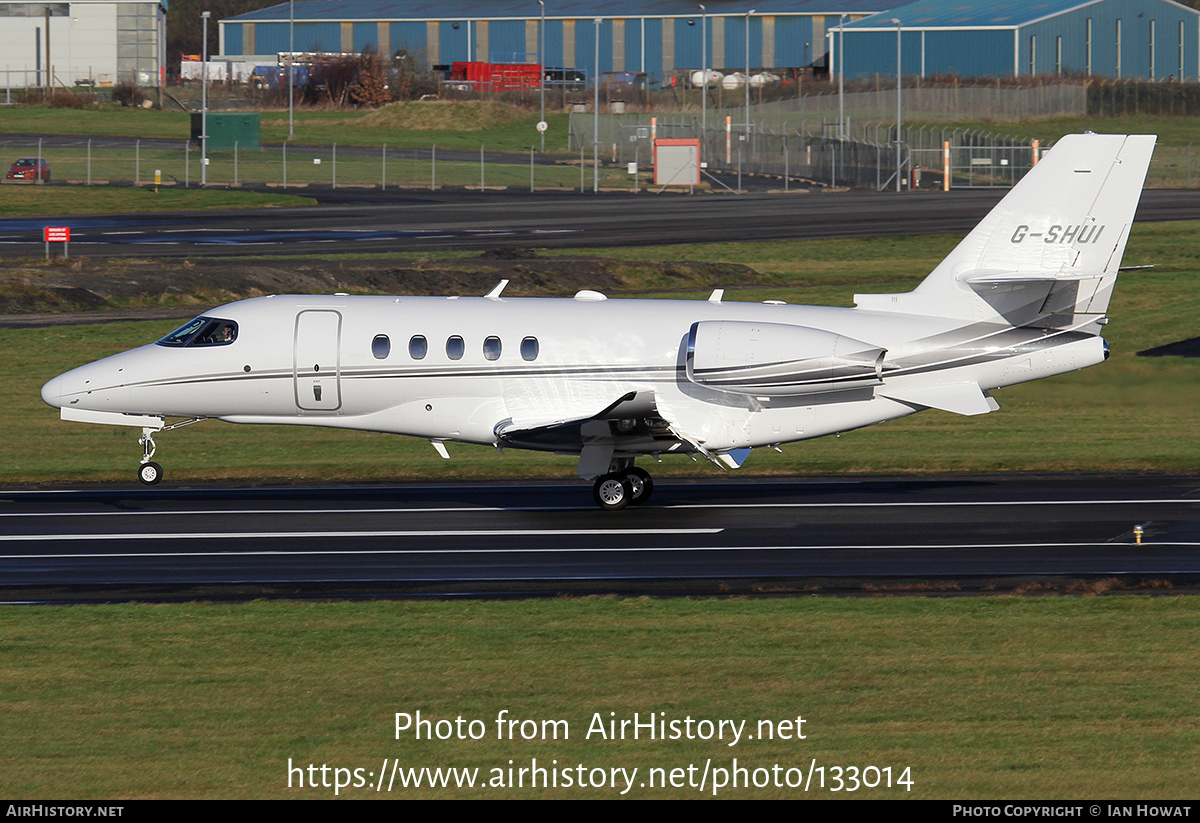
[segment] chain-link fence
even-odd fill
[[[644,165],[652,163],[654,138],[692,138],[701,140],[701,156],[709,171],[775,176],[783,187],[802,181],[823,186],[894,188],[900,166],[900,187],[942,187],[947,163],[945,148],[950,147],[948,167],[951,187],[1005,187],[1014,185],[1034,165],[1035,153],[1050,149],[1050,141],[974,130],[926,125],[900,128],[899,164],[897,160],[895,121],[848,123],[839,140],[836,109],[831,121],[817,116],[780,119],[776,110],[759,120],[759,110],[752,107],[751,123],[746,124],[743,109],[658,115],[644,114],[607,115],[573,114],[570,121],[570,145],[590,158],[595,147],[602,159],[623,163],[637,160]],[[1148,186],[1174,188],[1200,186],[1200,160],[1189,146],[1158,146],[1150,169]]]
[[[1001,86],[937,86],[905,87],[902,91],[902,110],[906,119],[925,122],[964,120],[1022,121],[1048,117],[1084,116],[1087,112],[1088,87],[1081,84],[1055,84],[1023,87]],[[801,123],[837,122],[841,113],[850,124],[894,121],[896,112],[896,92],[893,79],[890,85],[885,81],[878,89],[845,91],[841,96],[833,89],[792,99],[754,105],[754,119],[768,128],[781,129]]]
[[[572,146],[590,156],[594,141],[602,158],[621,163],[651,159],[653,138],[693,138],[702,140],[701,155],[709,171],[776,176],[785,186],[796,180],[827,186],[894,188],[899,156],[900,188],[943,186],[944,146],[950,146],[949,167],[952,187],[1012,186],[1033,166],[1034,140],[927,126],[901,129],[899,155],[896,146],[896,129],[894,124],[864,124],[847,128],[839,140],[835,123],[816,122],[816,133],[802,131],[803,123],[785,131],[773,131],[757,119],[748,125],[720,112],[712,112],[706,125],[702,115],[653,116],[645,114],[613,115],[572,115],[570,137]],[[598,140],[592,136],[599,125]]]
[[[553,161],[537,154],[518,155],[494,153],[481,146],[478,153],[440,150],[432,144],[428,149],[398,149],[386,147],[268,145],[259,150],[209,149],[207,167],[202,167],[202,150],[185,140],[9,137],[0,140],[0,162],[5,170],[19,158],[43,158],[49,165],[49,179],[89,185],[120,183],[182,187],[212,186],[217,187],[265,186],[285,190],[310,187],[435,188],[446,186],[477,188],[589,188],[594,184],[590,156],[585,170],[566,160]],[[633,188],[638,182],[623,169],[605,168],[600,171],[601,185],[607,188]]]

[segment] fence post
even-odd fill
[[[282,155],[283,177],[282,184],[283,182],[283,188],[287,189],[287,142],[285,141],[282,145]]]
[[[634,176],[634,192],[639,193],[640,159],[640,141],[635,140],[635,154],[634,167],[635,171]]]
[[[480,190],[485,191],[485,177],[484,154],[484,144],[481,143],[480,150]]]
[[[950,152],[950,143],[947,141],[943,141],[943,192],[949,192],[951,187]]]
[[[234,182],[233,184],[235,188],[239,187],[238,165],[239,153],[239,141],[235,140],[234,153]]]
[[[92,141],[89,137],[87,145],[87,185],[91,186],[91,147]]]
[[[530,148],[530,192],[534,193],[534,148],[532,145]]]
[[[185,142],[185,188],[190,188],[190,140]],[[90,182],[90,139],[89,141],[89,184]]]
[[[784,162],[785,192],[790,191],[790,171],[789,162],[788,139],[786,133],[784,136]]]
[[[140,185],[140,139],[135,140],[135,186]]]
[[[386,142],[382,148],[382,161],[381,184],[381,191],[386,191]]]
[[[436,190],[436,143],[434,143],[432,147],[431,162],[431,190]]]
[[[332,150],[332,188],[336,190],[336,143],[333,143]]]

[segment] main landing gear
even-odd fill
[[[653,492],[653,481],[649,473],[643,469],[633,466],[624,469],[620,469],[601,476],[594,481],[593,494],[596,503],[603,509],[613,511],[622,509],[631,504],[638,505],[647,501]]]

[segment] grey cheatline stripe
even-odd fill
[[[84,539],[93,540],[185,540],[332,538],[425,537],[474,537],[628,535],[697,535],[722,533],[723,528],[708,528],[690,529],[648,528],[619,530],[606,529],[496,530],[489,529],[442,531],[431,530],[289,531],[260,532],[132,533],[1,535],[0,542],[53,542]]]

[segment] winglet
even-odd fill
[[[500,299],[501,294],[510,281],[507,279],[502,279],[492,290],[485,295],[486,299],[496,300]]]

